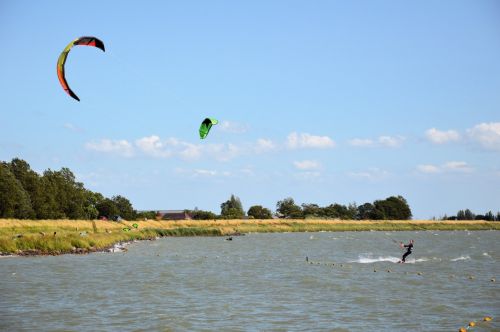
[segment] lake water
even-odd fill
[[[128,252],[48,257],[0,257],[0,330],[13,331],[310,331],[454,331],[474,320],[479,325],[468,331],[500,331],[500,232],[496,231],[426,232],[349,232],[250,234],[228,241],[220,237],[167,238],[130,244]],[[415,248],[407,264],[397,264],[402,251],[393,240],[407,241],[415,238]],[[482,322],[484,316],[493,316],[493,322]]]

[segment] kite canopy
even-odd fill
[[[95,37],[87,36],[85,37],[81,37],[74,40],[67,45],[59,57],[57,63],[57,73],[60,83],[63,88],[70,96],[78,101],[80,101],[79,97],[72,91],[67,82],[65,76],[65,63],[69,53],[73,46],[91,46],[96,47],[105,52],[105,48],[103,42]]]
[[[202,123],[199,130],[200,138],[201,139],[202,139],[206,138],[212,126],[218,124],[218,120],[211,118],[206,118]]]

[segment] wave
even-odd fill
[[[370,264],[373,263],[382,262],[399,263],[401,259],[400,257],[388,256],[383,256],[375,257],[364,255],[360,255],[358,259],[356,260],[350,261],[350,263]],[[413,259],[411,258],[406,259],[406,264],[412,264],[429,261],[429,259],[424,257],[424,258]]]
[[[361,256],[356,260],[350,262],[355,263],[367,264],[379,262],[387,262],[398,263],[400,260],[400,258],[391,256],[386,256],[384,257],[380,256],[376,258],[372,257]]]
[[[469,255],[465,255],[467,256],[461,256],[457,258],[451,259],[450,261],[454,262],[464,260],[469,260],[471,259]]]

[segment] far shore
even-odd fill
[[[470,221],[399,220],[395,221],[349,220],[302,219],[295,220],[289,219],[279,219],[259,220],[255,219],[241,220],[192,220],[172,221],[162,220],[122,221],[118,222],[97,220],[34,220],[0,219],[0,255],[53,255],[73,253],[80,254],[103,251],[110,251],[117,244],[138,240],[153,240],[160,237],[173,236],[234,236],[249,233],[343,231],[412,231],[443,230],[447,231],[460,230],[500,230],[500,222],[492,222],[476,220]]]

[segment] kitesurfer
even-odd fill
[[[407,256],[411,254],[412,252],[414,240],[410,240],[408,244],[406,245],[401,242],[400,244],[401,248],[407,248],[407,250],[403,255],[401,260],[400,263],[404,263]]]

